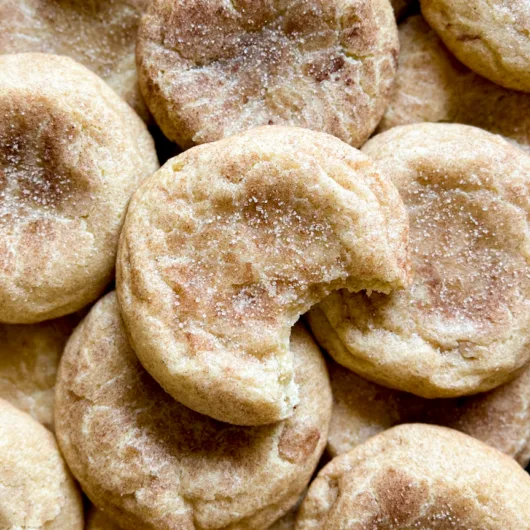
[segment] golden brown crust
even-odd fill
[[[56,428],[62,451],[76,477],[91,500],[125,529],[144,530],[201,530],[205,529],[256,530],[265,528],[294,505],[307,484],[325,447],[331,408],[331,391],[324,361],[317,347],[303,327],[294,327],[291,341],[297,381],[300,386],[300,402],[294,415],[287,421],[263,427],[244,428],[221,423],[192,411],[169,397],[143,369],[127,340],[113,292],[97,303],[69,340],[61,363],[56,392]]]
[[[54,390],[57,370],[64,347],[79,318],[76,314],[60,319],[32,325],[8,325],[0,324],[0,397],[26,412],[49,429],[53,431],[53,412]]]
[[[98,297],[112,279],[118,236],[129,197],[140,181],[158,168],[153,142],[142,120],[102,80],[84,67],[65,57],[41,54],[0,55],[0,199],[0,321],[11,323],[32,323],[57,317],[76,311]]]
[[[488,390],[510,380],[530,358],[530,228],[528,218],[530,211],[530,157],[501,138],[476,128],[452,124],[418,124],[394,128],[373,138],[362,150],[373,157],[379,169],[395,183],[409,211],[412,257],[415,275],[411,288],[389,294],[335,292],[322,301],[310,315],[311,326],[318,341],[338,362],[377,383],[425,397],[454,397]]]
[[[146,122],[151,119],[139,89],[135,61],[135,46],[137,29],[141,15],[148,4],[147,0],[0,0],[0,54],[39,52],[68,56],[87,67],[101,77],[123,98],[128,102]]]
[[[526,467],[530,460],[527,450],[530,443],[530,367],[526,367],[516,379],[489,392],[456,399],[426,399],[380,386],[365,379],[329,359],[328,363],[334,403],[327,448],[332,457],[349,451],[376,434],[399,424],[419,422],[441,425],[455,429],[474,437],[516,459],[522,467]]]
[[[457,61],[445,47],[435,32],[427,24],[421,16],[409,17],[399,28],[400,46],[399,64],[396,81],[396,89],[383,119],[379,125],[378,130],[383,131],[392,127],[420,122],[452,122],[476,126],[503,136],[510,141],[517,142],[523,149],[530,150],[530,95],[501,87],[476,74]]]
[[[420,0],[422,12],[428,22],[459,60],[477,73],[506,88],[530,92],[530,5],[527,0]]]
[[[83,510],[81,496],[60,454],[55,438],[50,432],[24,412],[20,411],[4,400],[0,399],[0,467],[2,471],[0,479],[0,523],[3,529],[32,530],[82,530],[84,526]]]
[[[361,146],[380,121],[391,94],[397,59],[398,45],[394,16],[388,0],[234,0],[230,2],[219,0],[154,0],[142,21],[138,36],[137,57],[141,90],[150,109],[166,136],[184,147],[214,141],[254,127],[268,124],[301,126],[330,133],[355,146]]]
[[[301,313],[336,288],[390,290],[408,282],[407,225],[406,213],[396,190],[374,170],[371,161],[355,149],[329,135],[296,128],[266,127],[192,149],[173,159],[138,189],[129,207],[121,238],[117,268],[117,290],[127,329],[142,364],[174,398],[189,407],[220,420],[243,425],[258,425],[289,418],[297,399],[288,344],[290,329]]]
[[[385,530],[411,529],[418,530],[466,530],[470,529],[491,530],[528,530],[530,518],[530,476],[509,457],[473,438],[453,430],[442,427],[415,424],[395,427],[372,438],[355,449],[334,459],[322,469],[311,485],[297,517],[295,530],[366,530],[370,529]]]

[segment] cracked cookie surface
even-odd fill
[[[331,409],[331,391],[324,361],[318,348],[307,331],[300,324],[294,327],[291,339],[297,381],[300,387],[300,403],[290,420],[261,427],[239,427],[219,422],[194,412],[172,399],[145,371],[128,342],[118,310],[115,293],[111,293],[97,303],[70,339],[61,362],[56,392],[56,428],[62,451],[73,472],[92,502],[119,523],[122,528],[138,530],[201,530],[205,529],[258,530],[266,528],[295,505],[308,482],[325,447]]]
[[[330,133],[355,146],[361,146],[375,128],[385,109],[393,87],[398,51],[397,31],[393,12],[389,0],[154,0],[140,26],[137,51],[140,85],[146,101],[158,124],[167,136],[184,147],[214,141],[253,127],[270,124],[300,126]]]
[[[310,312],[309,317],[312,329],[318,341],[341,364],[377,383],[424,397],[454,397],[486,391],[512,379],[530,357],[530,229],[528,218],[530,210],[530,156],[498,136],[464,125],[427,123],[393,128],[373,138],[363,147],[363,151],[372,157],[379,169],[390,177],[400,192],[409,212],[411,245],[414,279],[411,288],[389,294],[367,293],[351,294],[344,290],[332,293]]]

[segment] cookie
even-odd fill
[[[111,293],[97,303],[86,318],[76,329],[65,350],[60,366],[56,395],[56,430],[61,448],[73,473],[92,502],[126,530],[193,530],[199,528],[253,530],[265,529],[294,505],[307,485],[325,447],[331,410],[331,392],[324,360],[308,332],[301,325],[294,328],[291,339],[297,381],[300,386],[300,401],[294,415],[287,421],[260,427],[238,427],[222,423],[194,412],[173,400],[144,370],[128,342],[118,310],[115,294]]]
[[[158,164],[152,139],[140,118],[97,76],[69,58],[43,54],[0,55],[0,220],[0,323],[33,323],[75,312],[100,296],[113,277],[118,238],[129,198],[142,179],[157,170]]]
[[[68,56],[87,67],[101,77],[123,98],[129,103],[144,120],[149,121],[149,113],[141,95],[139,88],[135,62],[135,49],[136,35],[140,18],[147,6],[149,0],[98,0],[94,1],[78,0],[0,0],[0,54],[11,54],[29,52],[41,52]]]
[[[78,320],[77,315],[72,315],[64,318],[31,325],[10,325],[0,324],[0,398],[9,402],[18,408],[26,412],[49,429],[53,431],[53,413],[54,391],[57,369],[65,345]]]
[[[117,268],[117,290],[125,324],[136,352],[145,368],[176,400],[197,411],[229,423],[245,425],[265,424],[290,417],[298,399],[288,344],[291,327],[304,312],[333,289],[344,287],[354,290],[365,288],[388,291],[408,283],[407,220],[405,209],[394,186],[377,172],[373,164],[366,156],[332,136],[298,128],[266,127],[192,149],[169,161],[139,188],[131,201],[121,237]]]
[[[92,507],[87,518],[86,530],[122,530],[119,526],[112,521],[102,512],[94,507]],[[275,523],[270,526],[268,530],[294,530],[296,514],[295,510],[292,510],[282,517]]]
[[[64,463],[53,435],[26,413],[19,410],[0,398],[0,464],[2,471],[2,483],[0,487],[0,509],[1,517],[0,526],[5,529],[83,530],[84,526],[83,511],[81,496]]]
[[[504,87],[530,93],[530,34],[528,30],[530,26],[530,5],[527,0],[420,0],[422,12],[429,24],[438,34],[445,44],[460,61],[477,73]]]
[[[530,95],[501,87],[476,74],[454,58],[436,34],[427,24],[421,16],[414,16],[405,20],[399,27],[400,45],[400,52],[395,91],[388,108],[378,127],[380,132],[399,125],[405,125],[420,122],[453,122],[475,126],[503,136],[526,150],[530,150]]]
[[[341,364],[377,383],[428,398],[461,396],[489,390],[512,379],[530,358],[530,228],[528,218],[530,210],[530,156],[497,136],[473,127],[454,124],[425,124],[395,127],[373,138],[362,149],[372,157],[381,171],[392,179],[408,208],[414,280],[410,288],[389,294],[367,293],[351,294],[346,291],[332,293],[310,313],[309,320],[317,340]]]
[[[525,368],[516,379],[489,392],[467,397],[451,399],[424,399],[410,394],[389,389],[371,382],[330,360],[328,364],[333,396],[333,411],[328,440],[327,451],[334,456],[347,452],[376,434],[399,424],[415,422],[437,424],[455,429],[474,437],[516,459],[523,468],[530,462],[530,366]]]
[[[332,460],[318,475],[311,485],[297,518],[295,530],[331,530],[347,528],[351,530],[404,528],[418,530],[446,529],[517,530],[527,529],[530,519],[530,476],[511,458],[467,435],[443,427],[412,424],[395,427],[372,438],[355,449]]]
[[[251,128],[268,124],[298,126],[330,133],[355,146],[361,146],[374,130],[383,115],[392,91],[396,68],[398,48],[397,27],[389,0],[292,0],[277,2],[266,0],[154,0],[142,20],[138,35],[137,60],[141,90],[148,106],[165,135],[185,148],[227,137]]]

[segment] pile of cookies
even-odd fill
[[[530,390],[530,4],[523,0],[394,0],[195,0],[0,0],[0,523],[0,530],[435,530],[530,530]]]

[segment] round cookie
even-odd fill
[[[333,292],[310,312],[309,320],[317,340],[341,364],[377,383],[428,398],[461,396],[486,391],[510,380],[528,362],[530,355],[530,232],[528,217],[530,210],[530,157],[498,136],[464,125],[427,123],[393,128],[373,138],[362,149],[373,158],[381,172],[392,179],[408,208],[414,280],[410,288],[389,294]]]
[[[79,319],[78,315],[71,315],[64,318],[31,325],[10,325],[0,324],[0,398],[9,402],[18,408],[28,413],[35,419],[53,431],[53,416],[54,390],[57,370],[64,347],[68,339]]]
[[[391,95],[397,62],[398,42],[395,18],[388,0],[245,0],[226,2],[222,0],[154,0],[142,20],[138,35],[137,60],[141,90],[149,108],[166,136],[184,147],[218,140],[257,126],[270,124],[298,126],[330,133],[355,146],[362,146],[380,121]]]
[[[407,220],[405,209],[395,187],[376,171],[367,156],[332,136],[298,128],[266,127],[194,148],[167,162],[164,167],[138,189],[130,204],[121,237],[117,268],[117,290],[124,320],[136,352],[145,368],[176,400],[197,411],[229,423],[245,425],[267,424],[289,417],[298,399],[288,344],[291,328],[303,312],[335,288],[389,290],[408,283]]]
[[[413,16],[405,20],[399,27],[400,45],[400,52],[395,91],[388,108],[378,127],[379,132],[396,126],[422,122],[453,122],[476,126],[503,136],[508,140],[515,142],[523,149],[530,150],[530,95],[501,87],[476,74],[457,61],[445,47],[437,35],[427,24],[421,16]]]
[[[82,530],[84,526],[83,509],[81,496],[64,463],[53,435],[26,413],[19,410],[0,398],[0,466],[2,474],[2,481],[0,485],[0,525],[4,529]]]
[[[0,54],[9,54],[31,52],[40,52],[68,56],[85,66],[100,76],[123,98],[129,103],[144,120],[149,120],[149,113],[140,92],[136,70],[135,57],[136,35],[140,18],[148,4],[147,0],[41,0],[0,0]]]
[[[99,301],[75,331],[66,348],[60,366],[56,394],[56,429],[63,454],[90,500],[126,530],[221,529],[256,530],[265,529],[294,505],[307,485],[325,447],[331,410],[331,392],[324,360],[308,332],[300,325],[294,327],[291,341],[297,382],[300,386],[300,402],[294,415],[288,421],[260,427],[238,427],[222,423],[194,412],[173,400],[144,370],[127,340],[114,293]]]
[[[526,367],[516,379],[489,392],[467,397],[451,399],[424,399],[407,393],[389,389],[371,382],[330,360],[328,364],[333,396],[333,410],[328,439],[327,450],[332,457],[347,452],[374,435],[399,424],[416,422],[443,425],[468,434],[516,459],[523,468],[530,462],[528,450],[530,443],[530,366]]]
[[[367,529],[390,530],[404,529],[425,530],[441,529],[462,530],[474,529],[487,530],[513,530],[526,529],[530,520],[530,476],[509,457],[469,436],[443,427],[414,424],[395,427],[372,438],[355,449],[334,459],[322,469],[311,485],[297,517],[295,530],[363,530]]]
[[[112,279],[119,234],[129,198],[142,179],[157,170],[158,164],[152,139],[140,118],[97,76],[69,58],[43,54],[0,55],[0,244],[0,323],[33,323],[58,317],[78,310],[98,297]]]
[[[420,0],[422,12],[430,26],[436,31],[445,44],[459,60],[474,71],[495,83],[510,89],[530,92],[530,4],[527,0]]]

